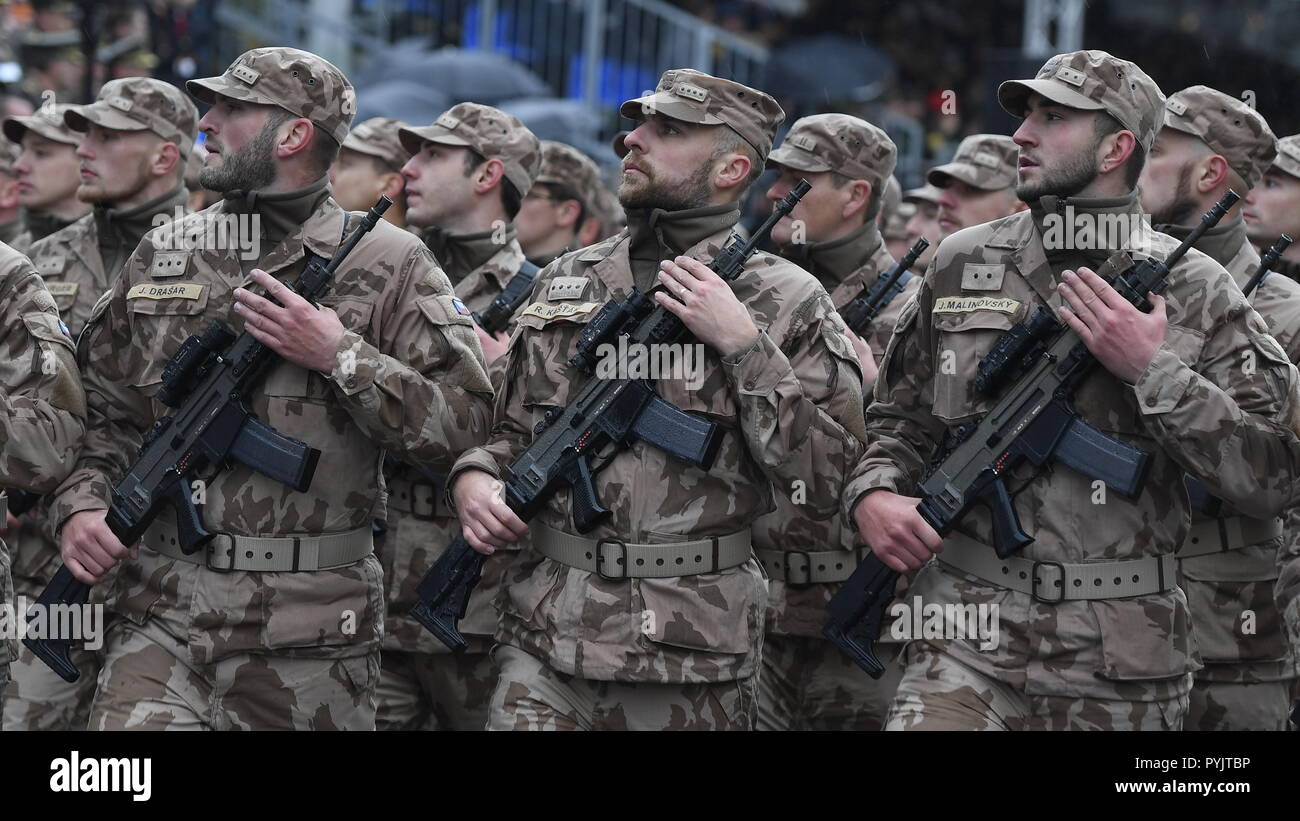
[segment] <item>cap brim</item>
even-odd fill
[[[1023,119],[1027,97],[1032,93],[1037,93],[1053,102],[1073,108],[1088,110],[1101,110],[1105,107],[1099,102],[1080,93],[1066,84],[1054,79],[1034,79],[1030,80],[1009,80],[1000,84],[998,90],[998,100],[1003,109],[1013,116]]]
[[[982,185],[977,184],[978,172],[971,166],[964,163],[952,162],[930,169],[926,176],[926,180],[929,185],[942,189],[948,187],[954,178],[974,187],[983,189]]]
[[[620,114],[628,119],[641,120],[651,114],[657,114],[690,123],[709,125],[718,125],[725,124],[723,120],[667,92],[659,92],[625,102],[620,107]]]
[[[782,144],[768,155],[765,166],[769,169],[776,165],[788,167],[795,170],[809,172],[820,172],[832,170],[831,166],[804,149]]]
[[[191,96],[208,105],[215,104],[218,95],[246,102],[267,105],[280,105],[277,101],[256,92],[250,86],[228,80],[223,76],[211,77],[186,81],[186,89]]]
[[[74,131],[87,132],[91,123],[107,129],[126,131],[141,131],[150,130],[147,125],[129,117],[107,104],[98,102],[93,104],[71,107],[64,112],[64,121],[66,126]]]
[[[901,199],[902,203],[907,203],[924,202],[937,205],[938,201],[939,193],[938,189],[932,185],[928,185],[913,189],[904,193]]]
[[[434,124],[432,125],[418,128],[406,127],[400,128],[398,134],[399,140],[404,148],[412,154],[418,153],[425,142],[431,142],[445,145],[458,146],[471,146],[470,142],[458,136],[441,126]]]
[[[11,117],[4,120],[3,129],[6,138],[15,143],[21,143],[23,137],[28,130],[34,131],[39,135],[54,142],[76,146],[81,139],[68,134],[42,117],[34,115],[19,117]]]

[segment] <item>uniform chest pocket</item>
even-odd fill
[[[141,388],[159,383],[167,362],[189,335],[202,332],[207,325],[201,318],[207,309],[210,288],[207,284],[189,283],[160,284],[145,282],[132,287],[127,294],[127,306],[132,318],[132,330],[139,349],[154,352],[131,383],[133,387]]]
[[[974,391],[973,383],[980,360],[1014,324],[1014,316],[1000,311],[977,310],[967,312],[945,313],[932,313],[931,320],[937,342],[934,363],[934,415],[945,420],[955,420],[987,411],[996,401],[996,397],[985,397]]]
[[[536,313],[521,313],[515,316],[517,338],[514,342],[518,349],[519,386],[521,404],[539,419],[546,407],[566,405],[573,391],[588,380],[584,373],[568,364],[568,360],[577,350],[578,339],[587,324],[595,315],[599,306],[591,302],[591,307],[585,311],[553,316],[543,316]],[[531,310],[551,307],[535,303],[525,310]]]

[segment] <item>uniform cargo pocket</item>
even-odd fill
[[[1091,602],[1092,611],[1098,620],[1101,638],[1101,667],[1095,672],[1099,677],[1114,681],[1162,680],[1179,677],[1195,669],[1189,646],[1190,635],[1189,612],[1185,599],[1176,590],[1159,595]]]
[[[641,621],[641,632],[648,642],[697,651],[743,655],[749,653],[758,645],[766,600],[766,586],[759,573],[746,565],[725,572],[664,579],[637,579],[644,606]]]
[[[980,360],[1014,324],[1013,316],[997,311],[979,310],[963,313],[933,313],[931,319],[936,333],[937,349],[934,364],[934,415],[946,420],[956,420],[986,411],[996,402],[996,397],[985,397],[976,393],[973,384]]]

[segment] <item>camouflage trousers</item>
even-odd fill
[[[1191,693],[1189,709],[1183,726],[1184,730],[1287,730],[1289,714],[1292,708],[1291,690],[1295,680],[1247,683],[1211,681],[1195,679]]]
[[[375,730],[375,694],[380,664],[378,648],[362,656],[326,659],[258,652],[233,653],[213,663],[198,665],[191,662],[187,644],[163,629],[158,618],[141,625],[119,618],[107,632],[106,660],[91,709],[90,730],[219,730],[242,729],[271,730]]]
[[[487,727],[490,703],[497,677],[494,662],[489,653],[414,653],[385,649],[381,653],[381,670],[377,693],[376,729],[383,730],[483,730]]]
[[[86,730],[90,708],[103,658],[103,648],[91,652],[77,646],[70,651],[70,658],[82,674],[76,682],[66,682],[23,645],[18,659],[11,664],[11,678],[3,693],[3,730]]]
[[[875,648],[886,669],[881,679],[875,681],[829,641],[816,637],[774,635],[769,633],[765,639],[758,688],[757,730],[881,730],[903,670],[900,657],[904,645],[900,643],[881,643]]]
[[[755,707],[755,677],[733,681],[694,684],[642,683],[588,680],[556,672],[529,653],[508,645],[499,645],[492,651],[501,673],[492,700],[488,730],[747,730],[753,728]]]
[[[979,671],[951,655],[914,640],[905,652],[905,670],[885,726],[887,730],[1180,730],[1189,704],[1187,696],[1152,702],[1136,702],[1105,699],[1030,695]]]

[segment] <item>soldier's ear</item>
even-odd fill
[[[399,172],[389,172],[384,175],[382,182],[382,186],[379,193],[384,195],[397,202],[400,195],[404,189],[405,178]]]
[[[846,197],[842,210],[842,219],[849,219],[860,213],[865,213],[870,203],[873,187],[870,182],[863,180],[851,180],[841,191],[841,195]]]
[[[287,122],[281,129],[287,128],[278,139],[274,149],[276,158],[281,159],[287,159],[307,151],[311,145],[315,130],[314,124],[308,119],[300,117]]]
[[[169,141],[161,140],[153,159],[150,170],[153,176],[161,177],[171,173],[178,168],[183,168],[185,163],[181,156],[179,148],[175,143]]]
[[[1197,177],[1195,185],[1199,193],[1205,193],[1213,190],[1231,175],[1231,169],[1226,160],[1220,155],[1214,154],[1205,158],[1201,165],[1201,172]]]
[[[498,158],[494,157],[486,160],[475,172],[474,191],[479,194],[486,194],[495,188],[504,178],[504,163]]]
[[[715,187],[721,190],[731,189],[739,185],[743,186],[748,179],[754,161],[743,151],[736,151],[723,154],[718,166],[716,166],[713,176]]]
[[[6,174],[0,177],[0,210],[6,210],[18,207],[18,181],[10,175]]]

